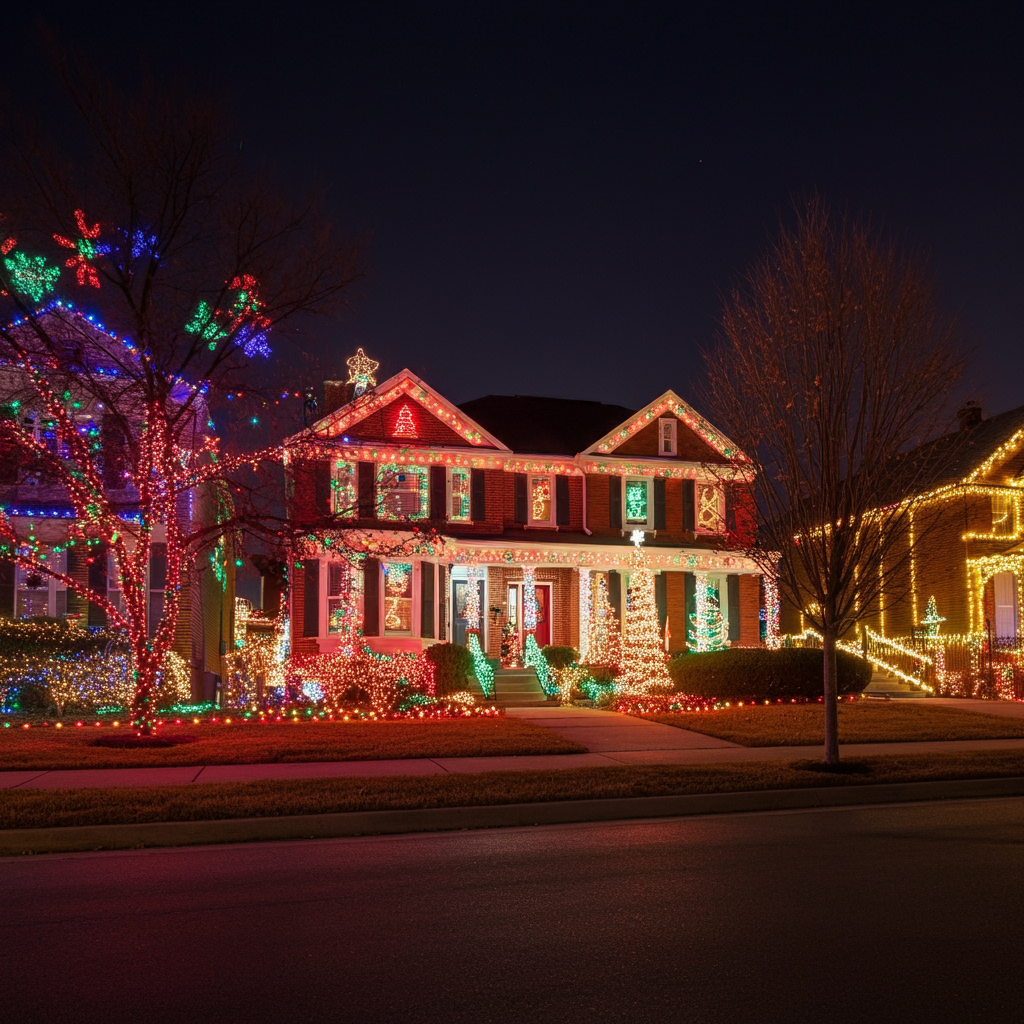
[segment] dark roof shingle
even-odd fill
[[[635,410],[619,406],[590,401],[526,396],[508,396],[490,395],[459,405],[462,411],[515,452],[573,456],[585,450],[631,417]]]

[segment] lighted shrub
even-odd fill
[[[547,645],[540,649],[551,669],[565,669],[578,662],[579,652],[571,646],[563,646]]]
[[[438,643],[426,648],[425,656],[435,667],[435,677],[436,692],[438,696],[457,693],[468,689],[468,675],[473,666],[471,653],[464,647],[453,643]]]
[[[677,691],[700,697],[715,697],[726,700],[741,699],[818,698],[823,694],[823,654],[821,650],[806,648],[783,648],[775,651],[759,648],[736,648],[722,651],[680,654],[669,663],[669,671]],[[872,670],[870,663],[845,652],[837,651],[837,682],[839,695],[860,693],[870,681]]]

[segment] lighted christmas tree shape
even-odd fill
[[[930,596],[926,608],[926,613],[922,623],[925,627],[925,636],[930,637],[935,637],[939,635],[940,623],[947,620],[943,617],[939,616],[937,610],[937,604],[934,596]]]
[[[354,384],[353,395],[358,396],[362,394],[367,390],[376,386],[375,372],[379,367],[379,362],[367,357],[362,347],[358,347],[356,355],[346,360],[350,371],[347,383]]]
[[[689,642],[696,651],[701,652],[723,650],[730,646],[726,625],[721,614],[718,592],[705,575],[697,574],[696,579],[696,611],[690,617],[692,628],[689,634]]]
[[[589,664],[615,666],[619,666],[621,655],[621,638],[618,623],[608,597],[607,573],[595,573],[592,579],[592,605],[589,628],[587,660]]]
[[[393,437],[403,437],[416,438],[418,435],[416,426],[410,406],[406,402],[399,411],[399,415],[392,433]]]
[[[672,682],[667,667],[656,601],[654,576],[638,559],[631,573],[622,648],[622,669],[619,680],[623,690],[632,693],[645,693],[654,688],[671,686]]]

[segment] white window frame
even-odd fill
[[[387,509],[387,500],[394,487],[381,478],[381,472],[384,467],[380,464],[375,464],[376,490],[378,514],[380,519],[397,522],[413,522],[429,518],[429,467],[414,465],[394,467],[394,477],[402,475],[415,477],[417,481],[417,489],[420,499],[419,513],[405,513],[400,516],[394,516]],[[420,484],[421,478],[426,480],[426,486]]]
[[[529,473],[527,477],[527,500],[528,506],[527,513],[527,526],[535,528],[552,528],[556,526],[556,495],[555,474]],[[534,481],[540,479],[548,479],[550,497],[549,506],[549,517],[544,520],[534,518],[533,510],[533,487]]]
[[[724,534],[726,530],[725,497],[725,490],[719,483],[712,481],[703,481],[697,480],[695,491],[695,532],[700,535],[711,536],[719,536]],[[714,530],[701,525],[701,490],[708,487],[713,488],[716,493],[718,501],[718,520]]]
[[[379,620],[381,637],[418,637],[420,633],[420,597],[421,593],[420,580],[420,562],[411,558],[407,561],[399,558],[383,560],[378,566],[379,578]],[[410,565],[410,628],[406,630],[390,630],[386,625],[387,605],[386,583],[387,575],[383,568],[395,564]]]
[[[678,452],[678,420],[674,417],[663,417],[658,420],[659,439],[658,443],[659,449],[658,456],[676,456]],[[669,444],[668,451],[665,447],[666,435],[666,427],[670,428],[668,432]]]
[[[623,476],[621,503],[622,501],[622,522],[624,530],[629,531],[635,529],[640,529],[653,532],[654,513],[653,506],[653,478],[635,475]],[[646,519],[642,521],[629,519],[627,512],[627,502],[628,486],[630,481],[638,481],[644,483],[646,487],[646,508],[647,512]]]
[[[448,467],[446,475],[446,494],[445,519],[450,522],[467,523],[472,521],[471,503],[472,472],[469,468],[457,467]],[[465,475],[469,496],[467,500],[467,508],[465,516],[456,517],[452,515],[453,487],[453,478],[455,474]]]

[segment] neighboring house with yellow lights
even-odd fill
[[[923,499],[918,516],[929,525],[921,536],[908,531],[907,540],[912,546],[911,559],[887,596],[883,582],[881,606],[865,623],[886,637],[913,637],[929,630],[925,620],[928,601],[934,596],[942,636],[984,639],[990,635],[998,646],[1011,647],[1024,640],[1024,405],[984,420],[979,407],[969,405],[961,413],[960,430],[922,445],[903,458],[932,467],[924,480],[918,480],[916,492],[898,497]]]
[[[728,439],[670,390],[639,411],[596,402],[520,396],[487,396],[457,407],[407,369],[377,386],[371,375],[377,365],[360,354],[348,362],[354,374],[348,383],[325,383],[326,406],[308,430],[285,441],[292,513],[300,520],[331,522],[318,549],[297,554],[289,566],[291,645],[296,654],[331,653],[354,615],[366,645],[377,652],[418,651],[438,641],[466,642],[467,631],[479,630],[482,648],[491,658],[499,657],[503,638],[526,630],[526,586],[534,590],[536,642],[587,649],[589,621],[598,589],[607,593],[618,630],[626,603],[636,539],[656,576],[656,598],[665,646],[672,653],[686,648],[688,614],[697,584],[715,589],[731,643],[747,647],[760,643],[761,569],[744,553],[753,540],[748,482],[751,463]],[[358,552],[356,570],[336,553],[339,545]],[[437,546],[429,551],[415,539],[436,530]]]

